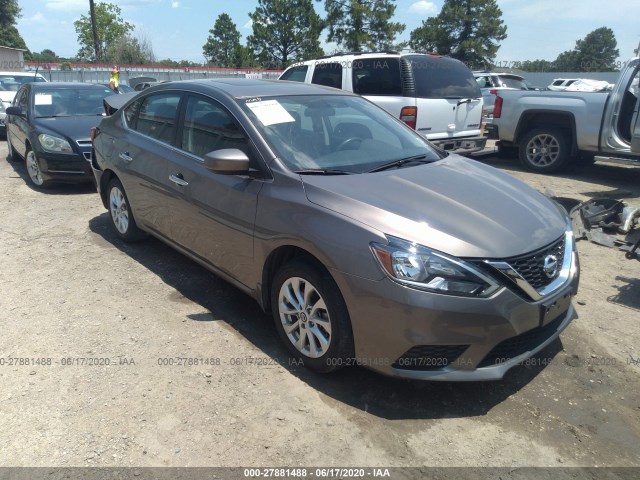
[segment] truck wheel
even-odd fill
[[[543,127],[532,130],[525,135],[520,142],[519,153],[520,162],[528,169],[538,173],[553,173],[562,169],[568,164],[570,157],[570,147],[569,142],[566,136],[562,131],[555,129]]]

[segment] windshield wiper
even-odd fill
[[[425,160],[427,154],[421,154],[393,161],[379,166],[367,171],[366,173],[372,173],[381,171],[393,168],[399,168],[407,164],[412,163],[431,163],[436,160],[428,159],[430,160]]]
[[[337,169],[303,169],[299,170],[296,170],[294,173],[305,175],[350,175],[356,173],[348,171]]]

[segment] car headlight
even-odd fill
[[[462,296],[489,297],[501,287],[496,282],[470,264],[440,252],[397,238],[388,236],[389,244],[383,245],[373,242],[370,245],[373,254],[386,274],[393,280],[404,285],[436,293]]]
[[[39,142],[43,149],[50,152],[67,153],[72,153],[72,149],[68,141],[58,137],[46,134],[40,134],[38,137]]]

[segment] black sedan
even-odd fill
[[[9,158],[16,160],[20,157],[25,159],[29,178],[35,187],[43,188],[54,182],[93,182],[93,176],[90,165],[92,150],[90,135],[93,127],[97,126],[104,114],[103,99],[115,93],[109,88],[101,85],[50,82],[24,84],[18,91],[11,107],[7,108],[7,138]]]

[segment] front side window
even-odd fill
[[[191,153],[201,158],[210,152],[221,149],[237,148],[249,155],[249,141],[234,117],[221,106],[214,101],[203,97],[189,96],[186,103],[184,122],[182,129],[181,149]]]
[[[17,93],[15,98],[14,99],[14,105],[18,107],[24,112],[26,112],[27,108],[27,99],[28,99],[26,87],[25,87]]]
[[[299,66],[293,67],[284,72],[280,78],[280,80],[286,80],[291,81],[304,82],[305,80],[308,69],[308,65]]]
[[[312,83],[335,88],[342,88],[342,65],[339,63],[326,63],[318,62],[315,66],[315,68],[312,79]]]
[[[422,137],[367,100],[356,96],[319,95],[307,96],[299,95],[238,101],[282,161],[291,171],[314,170],[338,170],[350,173],[363,173],[388,163],[409,158],[419,158],[425,161],[435,161],[441,158]]]
[[[402,96],[402,88],[400,68],[400,63],[398,58],[382,58],[373,58],[359,59],[353,62],[352,77],[354,89],[354,93],[362,95],[381,95]]]
[[[140,133],[165,143],[172,144],[175,137],[176,129],[176,120],[180,98],[180,94],[176,93],[157,93],[146,97],[140,102],[134,129]]]

